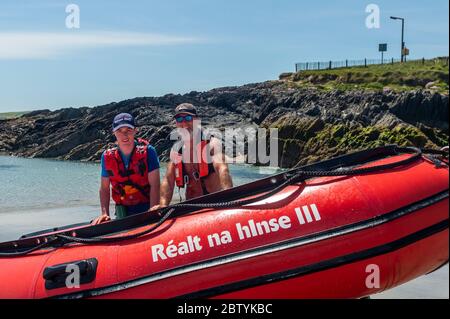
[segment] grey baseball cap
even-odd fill
[[[175,114],[174,117],[175,117],[180,114],[189,114],[195,116],[197,116],[197,111],[196,107],[192,104],[188,103],[182,103],[177,106],[175,110]]]

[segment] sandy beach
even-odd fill
[[[415,280],[395,288],[373,296],[371,297],[374,299],[449,299],[449,264],[436,271],[428,275],[420,277]]]

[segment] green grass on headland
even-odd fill
[[[5,113],[0,113],[0,120],[10,119],[14,119],[19,117],[29,112],[7,112]]]
[[[421,60],[409,61],[405,63],[397,63],[391,64],[362,66],[327,70],[318,70],[302,71],[291,74],[281,74],[279,78],[287,82],[289,86],[302,88],[313,87],[324,90],[332,90],[336,89],[345,91],[348,90],[363,89],[379,91],[389,89],[395,91],[406,91],[418,89],[426,89],[448,95],[449,89],[449,72],[448,57],[426,60],[424,64]]]

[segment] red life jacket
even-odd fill
[[[112,197],[116,204],[119,205],[130,206],[149,202],[150,200],[149,196],[150,186],[148,182],[147,145],[148,147],[148,142],[142,139],[137,139],[140,144],[136,145],[131,155],[130,161],[127,170],[125,167],[118,148],[107,149],[104,154],[104,160],[105,168],[109,176],[112,187]]]
[[[204,179],[215,171],[212,162],[208,160],[210,156],[209,140],[203,140],[197,145],[196,149],[199,169],[198,176],[192,176],[196,179],[200,180],[204,194],[208,194],[206,187],[204,183]],[[177,152],[171,151],[170,157],[172,162],[175,166],[175,179],[177,187],[183,188],[190,181],[190,177],[186,174],[182,160],[182,148]]]

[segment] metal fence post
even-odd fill
[[[348,60],[346,60],[346,66],[348,69]]]
[[[332,61],[329,61],[329,68],[331,71],[332,67]]]
[[[367,67],[367,58],[365,58],[365,67]]]
[[[316,63],[318,64],[318,70],[320,70],[320,62]]]

